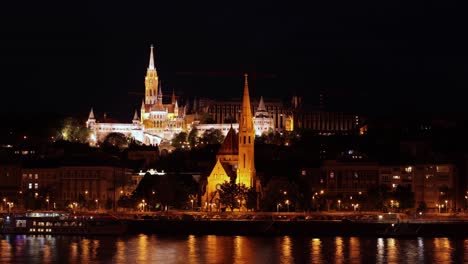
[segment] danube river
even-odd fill
[[[0,236],[0,263],[156,263],[451,263],[468,263],[468,239],[436,238],[418,238],[410,239],[346,237],[293,237],[289,236],[267,237],[227,236],[204,235],[173,236],[149,235],[142,234],[117,237],[97,237],[93,238],[65,236],[38,236],[10,235]]]

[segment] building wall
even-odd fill
[[[377,163],[367,162],[339,162],[332,160],[326,160],[321,168],[321,174],[318,189],[323,190],[330,194],[347,194],[351,195],[360,193],[367,193],[368,189],[378,185],[379,175],[379,168]]]
[[[26,168],[22,170],[21,185],[21,191],[25,193],[29,191],[44,194],[45,189],[50,199],[50,203],[54,203],[59,207],[66,207],[70,203],[79,202],[82,197],[88,202],[98,200],[102,208],[108,199],[114,199],[114,193],[117,200],[119,191],[125,189],[126,185],[131,184],[129,170],[123,168],[108,166],[60,166],[62,167],[42,168]]]
[[[357,133],[359,132],[359,128],[362,122],[362,117],[359,115],[341,112],[319,111],[304,111],[300,110],[294,112],[294,129],[309,129],[321,133],[344,134]]]
[[[387,185],[389,188],[394,189],[399,185],[411,186],[412,193],[414,192],[415,204],[416,208],[420,202],[424,202],[429,210],[435,211],[439,209],[438,205],[442,203],[444,207],[448,205],[450,209],[455,207],[455,201],[454,196],[456,172],[454,164],[416,164],[414,165],[381,166],[379,179],[380,178],[381,183]],[[453,193],[449,194],[441,194],[440,190],[444,187],[446,187]],[[445,204],[445,200],[448,200],[447,204]]]

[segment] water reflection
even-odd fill
[[[433,263],[447,263],[451,261],[451,258],[452,248],[450,244],[450,240],[447,238],[434,238],[434,256]]]
[[[361,250],[360,246],[360,242],[359,238],[354,237],[350,237],[352,238],[349,238],[349,263],[361,263],[360,254],[360,250]]]
[[[343,239],[340,237],[336,237],[335,240],[335,263],[342,263],[344,262],[343,247]]]
[[[280,246],[281,247],[280,256],[281,263],[294,263],[294,259],[292,255],[292,246],[291,238],[288,236],[284,236],[281,241]]]
[[[319,264],[322,263],[322,255],[321,257],[322,251],[322,243],[320,239],[318,238],[313,238],[311,242],[311,262]]]
[[[240,264],[245,263],[356,263],[372,261],[379,263],[442,263],[453,262],[462,263],[468,261],[468,239],[432,238],[402,239],[388,238],[332,237],[313,238],[288,236],[274,237],[216,236],[169,236],[146,235],[142,235],[118,237],[97,237],[91,238],[59,236],[0,236],[0,263],[58,263],[62,262],[75,263],[230,263]]]

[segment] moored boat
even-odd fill
[[[127,229],[127,224],[112,216],[107,214],[89,214],[85,215],[71,214],[67,212],[29,212],[25,213],[19,213],[7,215],[0,218],[0,233],[5,234],[40,234],[73,235],[116,235],[123,234]]]

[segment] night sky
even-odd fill
[[[122,119],[131,119],[134,108],[139,108],[144,91],[144,81],[151,42],[156,46],[156,65],[165,93],[169,95],[173,88],[179,96],[241,97],[242,91],[242,72],[251,72],[251,95],[289,99],[293,92],[303,96],[306,103],[317,104],[319,93],[325,93],[327,106],[336,109],[366,113],[390,113],[398,111],[465,112],[463,91],[468,88],[468,63],[467,18],[462,8],[449,1],[374,1],[309,1],[308,5],[286,1],[265,3],[243,3],[239,1],[220,1],[213,3],[202,1],[156,1],[135,3],[131,1],[75,1],[10,1],[2,6],[0,13],[0,68],[2,99],[0,113],[61,113],[86,115],[92,106],[98,114],[104,112]]]

